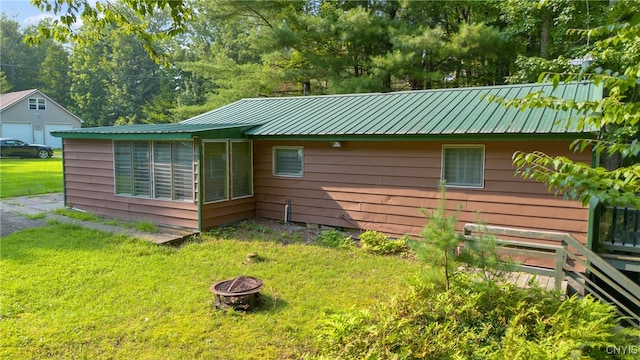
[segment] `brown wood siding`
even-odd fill
[[[292,202],[292,221],[381,231],[393,235],[420,235],[426,220],[420,208],[432,209],[438,205],[442,145],[464,144],[464,142],[433,142],[417,141],[395,142],[343,142],[341,148],[332,148],[327,141],[310,142],[255,140],[254,145],[256,216],[283,220],[284,206],[288,199]],[[577,202],[564,200],[549,194],[545,185],[515,176],[511,158],[516,150],[527,151],[540,150],[550,154],[567,156],[575,160],[590,163],[590,153],[574,154],[569,151],[569,141],[541,141],[537,142],[466,142],[485,145],[485,185],[483,189],[447,188],[448,206],[452,211],[460,207],[459,231],[465,222],[477,222],[479,213],[481,221],[491,225],[569,232],[585,243],[587,235],[588,211]],[[272,146],[304,146],[304,177],[275,177],[272,172]]]
[[[198,228],[198,208],[195,202],[178,202],[148,199],[124,196],[116,196],[114,192],[113,149],[111,140],[98,140],[64,139],[65,200],[67,205],[93,213],[111,217],[152,221],[157,223],[196,229]]]
[[[206,204],[203,205],[202,214],[202,229],[205,230],[217,226],[239,221],[240,220],[252,218],[255,216],[255,201],[254,197],[249,197],[228,201],[224,201]]]

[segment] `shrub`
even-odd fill
[[[367,252],[382,255],[398,254],[407,251],[407,238],[405,237],[396,240],[388,238],[386,235],[376,231],[366,231],[360,235],[360,239],[363,249]]]
[[[353,243],[351,237],[339,231],[335,230],[325,230],[318,235],[315,240],[324,246],[334,248],[347,249],[353,247]]]
[[[498,285],[492,282],[476,282],[464,273],[452,275],[450,289],[446,291],[432,283],[420,283],[403,296],[373,310],[361,310],[328,316],[322,324],[318,344],[321,357],[347,359],[441,359],[445,358],[492,359],[607,358],[606,347],[630,345],[639,331],[621,328],[612,306],[590,298],[579,299],[574,297],[564,300],[539,288],[521,289],[512,284]]]

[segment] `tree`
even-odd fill
[[[161,91],[172,92],[175,87],[172,77],[167,70],[150,59],[138,39],[119,28],[108,27],[101,30],[102,34],[100,40],[90,43],[76,43],[71,58],[72,70],[71,74],[72,84],[71,96],[76,103],[71,109],[85,121],[85,126],[107,126],[117,124],[129,124],[150,122],[143,112],[144,106],[153,103],[155,97],[160,95]],[[171,119],[161,117],[163,122],[167,122]],[[151,115],[156,120],[160,119],[155,115]],[[170,95],[162,95],[167,99]],[[146,111],[153,111],[148,107]]]
[[[41,83],[40,90],[42,91],[61,105],[66,108],[70,108],[72,105],[70,94],[71,82],[69,75],[70,69],[69,58],[69,54],[60,44],[53,44],[45,49],[45,57],[42,62],[38,75]]]
[[[6,93],[11,92],[11,84],[7,81],[5,73],[2,71],[0,71],[0,93]]]
[[[13,91],[18,91],[37,88],[40,86],[38,70],[44,57],[44,51],[45,46],[41,46],[32,48],[23,43],[24,32],[17,21],[9,19],[4,12],[0,18],[0,46],[2,50],[0,52],[0,70],[4,72],[6,76],[6,81],[10,84]],[[50,41],[42,45],[50,44]]]
[[[574,162],[564,157],[554,157],[541,152],[514,154],[514,161],[521,176],[543,182],[566,197],[580,200],[584,205],[595,199],[615,206],[640,206],[640,143],[638,139],[640,134],[640,104],[638,96],[640,92],[640,47],[637,40],[640,36],[640,3],[624,3],[614,10],[611,24],[591,30],[589,35],[598,38],[591,49],[596,60],[592,70],[586,67],[578,73],[543,74],[541,78],[552,77],[554,83],[581,80],[587,76],[597,85],[604,86],[604,97],[600,100],[575,101],[543,96],[539,93],[531,94],[524,99],[504,100],[506,106],[529,107],[545,107],[557,110],[575,110],[581,117],[577,120],[580,128],[593,127],[600,130],[598,138],[575,141],[572,145],[575,149],[582,151],[592,146],[601,159],[614,158],[619,160],[612,166],[598,166],[593,168],[588,164]],[[600,62],[615,66],[609,68],[596,66]]]
[[[38,29],[38,33],[27,37],[28,42],[32,44],[38,44],[44,39],[54,39],[61,42],[70,42],[89,43],[95,41],[101,36],[100,30],[109,26],[121,28],[127,35],[131,35],[138,39],[141,45],[151,58],[157,61],[166,63],[166,59],[156,47],[156,43],[167,37],[173,36],[184,32],[187,23],[192,17],[189,2],[183,1],[159,0],[121,0],[114,4],[107,2],[91,2],[84,0],[31,0],[31,3],[43,11],[52,12],[60,17],[51,23],[40,25]],[[159,28],[150,27],[150,21],[156,14],[165,12],[169,14],[169,21]],[[76,30],[75,25],[80,22],[89,27],[81,31]]]
[[[518,54],[517,59],[507,80],[511,83],[522,83],[535,82],[541,72],[563,72],[571,70],[568,64],[569,59],[580,57],[586,54],[591,45],[588,32],[571,31],[574,29],[589,29],[605,25],[610,8],[608,0],[586,0],[582,1],[564,0],[529,1],[507,0],[499,3],[500,8],[504,22],[503,27],[503,34],[514,47],[513,52]]]

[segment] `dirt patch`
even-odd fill
[[[358,231],[351,231],[351,229],[337,229],[325,226],[320,227],[316,226],[309,226],[303,223],[285,223],[277,220],[258,218],[254,218],[229,225],[211,229],[205,232],[214,236],[223,238],[244,240],[248,241],[257,240],[276,241],[284,244],[297,243],[301,243],[310,244],[316,242],[318,237],[323,231],[340,230],[344,230],[346,235],[350,235],[356,240],[358,236]]]

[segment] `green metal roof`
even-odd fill
[[[589,82],[561,84],[554,90],[552,84],[531,84],[468,88],[442,89],[388,93],[377,93],[299,97],[244,99],[184,121],[183,124],[207,124],[238,123],[259,125],[245,132],[251,137],[341,137],[400,136],[468,135],[575,134],[579,132],[574,123],[567,127],[568,120],[577,115],[573,112],[558,112],[548,109],[529,109],[522,111],[514,108],[508,109],[499,104],[489,102],[483,95],[495,95],[508,98],[520,98],[531,92],[541,91],[545,94],[578,101],[601,98],[603,90]],[[583,129],[582,132],[591,132],[595,129]]]
[[[213,124],[202,124],[173,123],[169,124],[144,124],[117,126],[99,127],[52,131],[51,134],[56,137],[73,138],[117,139],[123,140],[132,139],[192,139],[194,136],[236,138],[244,137],[243,132],[256,125],[219,123]]]
[[[434,138],[514,139],[545,135],[552,138],[565,137],[575,137],[578,133],[593,132],[597,129],[587,128],[578,130],[574,121],[569,121],[578,115],[573,111],[555,111],[545,108],[520,110],[489,102],[484,96],[491,95],[507,98],[521,98],[530,93],[540,91],[544,94],[577,101],[601,99],[603,90],[590,82],[559,84],[555,90],[551,84],[526,84],[468,88],[441,89],[384,93],[244,99],[175,124],[156,124],[87,128],[51,132],[54,136],[70,138],[129,139],[189,139],[196,136],[204,138],[239,138],[247,136],[253,138],[320,139],[330,138],[334,140],[351,139],[365,140],[389,138],[417,139]]]

